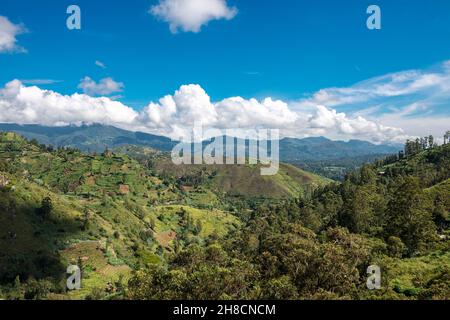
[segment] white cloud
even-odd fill
[[[201,122],[205,127],[218,129],[233,128],[247,129],[262,128],[280,129],[281,136],[298,137],[323,135],[335,139],[361,139],[377,142],[401,142],[413,136],[433,134],[438,137],[447,130],[450,122],[450,111],[448,107],[450,100],[450,74],[449,61],[429,70],[411,70],[387,75],[360,82],[351,87],[323,89],[300,101],[283,101],[270,98],[259,100],[252,98],[232,97],[214,102],[200,85],[182,85],[174,94],[165,96],[156,102],[151,102],[139,112],[111,98],[103,97],[94,98],[88,95],[106,95],[122,90],[123,85],[109,78],[103,79],[97,83],[87,76],[80,85],[86,94],[62,95],[53,91],[43,90],[35,86],[26,86],[18,80],[8,83],[0,92],[0,122],[34,123],[53,126],[57,125],[87,123],[98,123],[112,125],[125,129],[163,135],[176,139],[189,134],[196,123]]]
[[[83,90],[84,93],[94,96],[99,95],[108,95],[119,92],[123,91],[124,83],[114,81],[111,77],[101,79],[98,83],[89,77],[83,78],[78,86],[78,88]]]
[[[78,125],[84,123],[99,123],[111,125],[116,125],[123,128],[132,128],[138,114],[133,109],[126,106],[121,103],[104,97],[96,98],[83,94],[64,95],[48,90],[43,90],[35,86],[25,86],[18,80],[13,80],[5,85],[4,89],[0,89],[0,122],[8,123],[31,124],[38,124],[50,126],[60,126],[72,124]]]
[[[149,12],[156,17],[168,23],[172,33],[177,33],[179,29],[185,32],[200,32],[202,26],[213,20],[218,20],[222,19],[231,20],[236,16],[238,10],[234,7],[229,7],[226,0],[160,0],[159,4],[151,7]]]
[[[330,108],[360,116],[370,120],[390,126],[401,127],[407,135],[413,136],[433,134],[439,136],[448,129],[450,121],[450,110],[448,106],[450,102],[450,61],[446,61],[429,69],[423,70],[409,70],[385,75],[366,80],[349,87],[339,88],[329,88],[320,90],[309,97],[296,102],[291,103],[293,110],[312,110],[318,105],[324,105]]]
[[[450,93],[450,69],[446,67],[449,62],[445,62],[436,70],[427,71],[417,70],[406,71],[385,75],[360,82],[350,87],[340,88],[329,88],[320,90],[311,97],[300,101],[299,105],[305,107],[313,105],[322,104],[332,107],[347,105],[351,105],[373,101],[377,99],[382,99],[395,98],[414,95],[415,94],[422,94],[429,97],[437,92],[443,93],[444,92]]]
[[[150,128],[161,134],[176,138],[188,136],[193,128],[195,123],[201,123],[204,127],[221,129],[230,128],[251,129],[256,127],[279,128],[277,126],[294,125],[297,115],[289,110],[287,104],[281,101],[274,101],[269,98],[262,101],[258,101],[254,99],[247,100],[240,97],[234,97],[213,103],[207,93],[198,85],[184,85],[172,95],[165,96],[157,103],[151,103],[145,108],[142,111],[139,118],[142,125],[146,128]]]
[[[368,120],[361,116],[349,117],[344,113],[338,113],[336,110],[318,105],[316,113],[309,118],[309,127],[323,133],[323,135],[331,136],[340,138],[351,137],[359,139],[368,140],[375,142],[383,142],[387,141],[392,142],[404,142],[408,137],[401,128],[387,126],[377,122]]]
[[[95,63],[95,65],[103,69],[106,69],[106,65],[102,62],[98,60],[96,60]]]
[[[8,18],[4,16],[0,16],[0,53],[26,52],[26,50],[22,47],[17,44],[17,36],[26,32],[26,30],[24,26],[20,24],[15,24],[11,22]]]
[[[19,80],[24,84],[35,85],[46,85],[58,83],[62,82],[61,80],[47,79],[21,79],[23,80]]]
[[[87,123],[98,123],[117,126],[124,129],[164,135],[176,139],[190,135],[195,123],[202,123],[205,128],[223,129],[228,128],[250,129],[259,128],[281,129],[281,136],[303,137],[307,136],[324,135],[336,138],[357,138],[370,140],[375,142],[390,141],[403,141],[406,137],[401,129],[385,126],[361,117],[349,117],[345,114],[323,106],[317,106],[312,113],[296,112],[285,102],[268,98],[261,101],[239,97],[232,97],[213,103],[208,94],[198,85],[184,85],[172,95],[168,95],[160,99],[158,103],[151,103],[139,112],[121,103],[105,97],[96,98],[84,94],[62,95],[53,91],[41,89],[35,86],[24,86],[19,80],[13,80],[0,89],[0,122],[11,122],[23,124],[38,124],[52,126]]]

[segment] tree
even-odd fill
[[[428,138],[429,147],[432,148],[436,145],[434,143],[434,139],[433,135],[430,135]]]
[[[53,209],[53,206],[52,201],[50,197],[45,197],[42,201],[40,207],[36,209],[36,213],[42,218],[44,219],[48,218],[51,213]]]
[[[367,165],[363,165],[360,171],[360,183],[363,184],[371,184],[375,183],[377,178],[377,174],[373,167],[374,166],[369,165],[365,164]]]
[[[405,152],[406,156],[410,156],[415,154],[416,152],[417,154],[417,145],[415,141],[407,140],[405,147]]]
[[[91,216],[90,212],[86,207],[83,211],[83,215],[82,230],[86,230],[88,228],[90,216]]]
[[[289,276],[282,276],[278,278],[271,279],[267,282],[263,282],[263,295],[262,300],[293,300],[298,299],[298,293],[297,289],[293,283]]]
[[[343,225],[349,228],[351,232],[360,233],[369,232],[373,226],[375,228],[375,214],[374,209],[376,206],[377,202],[381,201],[379,195],[378,196],[373,186],[368,185],[364,186],[360,186],[355,190],[354,195],[349,202],[344,205],[344,210],[341,216],[343,219]]]
[[[447,131],[444,135],[444,145],[448,143],[450,139],[450,131]]]
[[[25,290],[24,294],[24,298],[27,300],[41,300],[47,298],[47,296],[51,291],[52,287],[53,287],[51,282],[46,280],[36,280],[32,278],[27,281],[27,282],[24,288]]]
[[[416,138],[414,145],[414,154],[418,153],[419,151],[420,153],[421,147],[421,143],[420,138]]]
[[[394,236],[390,236],[387,240],[388,247],[389,253],[390,256],[398,258],[402,258],[402,257],[406,250],[406,246],[405,246],[400,238]]]
[[[448,195],[444,194],[438,194],[434,202],[433,218],[436,225],[440,232],[442,232],[449,224],[449,215],[446,209],[445,203],[446,199],[446,196],[448,199]]]
[[[450,268],[447,266],[436,276],[429,280],[426,285],[426,289],[419,294],[419,299],[424,300],[450,300]]]
[[[434,240],[436,235],[436,228],[433,222],[430,205],[429,201],[420,187],[419,180],[413,177],[406,177],[403,182],[400,182],[394,192],[391,199],[388,204],[386,215],[386,232],[388,236],[394,236],[400,238],[407,247],[410,255],[422,246],[421,245]]]
[[[14,281],[14,286],[12,290],[9,295],[9,299],[14,300],[20,300],[24,298],[23,296],[23,292],[21,283],[19,275],[18,277],[17,275]]]

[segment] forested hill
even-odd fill
[[[388,160],[377,165],[367,165],[347,177],[342,184],[327,185],[309,197],[279,205],[264,205],[255,210],[251,216],[243,219],[244,225],[226,241],[206,248],[190,247],[170,260],[168,269],[156,267],[135,274],[129,284],[130,296],[139,299],[187,299],[191,298],[204,299],[296,299],[300,298],[315,299],[450,299],[450,222],[449,218],[450,202],[450,144],[418,152],[400,160]],[[366,270],[369,265],[380,266],[382,283],[380,290],[368,290],[366,286],[367,277]]]
[[[441,228],[446,225],[440,223],[450,208],[449,198],[450,158],[450,144],[437,146],[395,160],[387,159],[372,165],[365,165],[359,170],[348,175],[342,184],[329,185],[320,190],[310,199],[303,200],[300,205],[312,220],[311,228],[318,230],[329,225],[339,225],[347,227],[352,232],[369,234],[377,236],[389,235],[385,229],[392,229],[391,236],[401,236],[401,231],[393,229],[393,223],[395,219],[420,218],[413,221],[403,220],[404,224],[399,222],[398,228],[408,227],[412,228],[404,231],[411,237],[403,240],[407,241],[407,248],[412,255],[431,239],[433,226],[430,221],[435,221],[438,233],[445,231]],[[430,227],[430,233],[425,232],[426,226]],[[316,227],[314,221],[321,221]],[[410,223],[419,223],[411,226]]]
[[[36,139],[39,143],[59,147],[67,147],[76,148],[83,151],[101,152],[107,147],[111,149],[125,145],[132,145],[150,147],[164,151],[170,151],[177,142],[172,141],[168,138],[140,132],[133,132],[110,126],[97,124],[77,126],[49,127],[37,125],[24,125],[0,123],[0,131],[9,132],[15,132],[29,139]],[[288,138],[280,140],[280,151],[282,160],[286,162],[311,161],[351,158],[372,155],[383,155],[395,153],[400,149],[398,145],[376,145],[366,141],[352,140],[347,142],[330,140],[324,137],[313,137],[304,139]]]
[[[14,132],[28,139],[37,141],[48,146],[59,147],[66,147],[78,149],[82,151],[98,152],[102,152],[107,148],[111,149],[118,146],[131,144],[151,147],[163,151],[170,151],[176,143],[171,141],[169,138],[140,132],[133,132],[121,129],[111,126],[97,124],[76,126],[75,125],[58,127],[51,127],[36,125],[24,125],[0,123],[0,131],[9,132]]]

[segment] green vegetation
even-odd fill
[[[285,164],[281,165],[279,174],[272,177],[259,176],[259,166],[173,166],[166,153],[147,148],[128,146],[101,153],[82,153],[75,149],[43,146],[12,133],[0,133],[0,298],[13,299],[450,299],[450,145],[437,146],[429,143],[419,150],[385,159],[348,174],[342,183],[336,183]],[[82,290],[66,290],[67,265],[78,264],[82,274]],[[382,271],[382,289],[370,291],[366,287],[368,265],[379,265]]]
[[[132,146],[117,148],[116,152],[126,153],[170,183],[176,184],[181,188],[188,191],[196,190],[209,191],[222,197],[240,197],[258,199],[285,199],[302,196],[314,189],[331,182],[331,180],[306,172],[292,165],[281,163],[279,173],[274,176],[260,176],[260,165],[188,165],[174,165],[170,159],[170,155],[147,148]]]
[[[207,248],[192,245],[168,259],[169,268],[154,267],[133,273],[129,283],[129,297],[136,299],[389,299],[450,299],[450,235],[449,202],[450,194],[448,189],[450,144],[439,147],[434,146],[395,161],[387,160],[374,165],[366,165],[356,172],[348,175],[342,184],[329,184],[297,199],[271,205],[263,204],[246,216],[240,216],[245,225],[224,241],[211,243]],[[366,287],[366,270],[369,265],[379,265],[382,272],[382,289],[370,291]]]
[[[171,253],[193,243],[204,245],[211,236],[219,239],[239,226],[239,220],[225,211],[198,209],[185,204],[183,192],[175,185],[167,184],[128,156],[115,154],[107,150],[102,154],[85,154],[70,148],[54,149],[40,145],[35,141],[30,142],[13,133],[0,133],[0,282],[3,286],[1,292],[8,298],[25,298],[29,286],[44,285],[50,298],[84,298],[117,296],[116,282],[120,279],[124,284],[132,270],[154,264],[163,264]],[[81,291],[66,292],[65,283],[67,265],[83,263],[83,287]],[[193,220],[187,226],[183,219],[183,212]],[[42,294],[34,294],[32,298],[42,298]],[[19,285],[20,295],[15,289]]]

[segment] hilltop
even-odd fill
[[[261,165],[173,165],[169,154],[149,148],[133,146],[124,146],[114,150],[120,153],[124,153],[137,160],[160,176],[177,183],[182,187],[189,189],[196,189],[200,188],[207,189],[216,194],[232,197],[276,199],[289,198],[297,198],[312,190],[331,182],[330,180],[314,174],[309,173],[292,165],[281,163],[278,173],[274,176],[262,176],[260,172]]]

